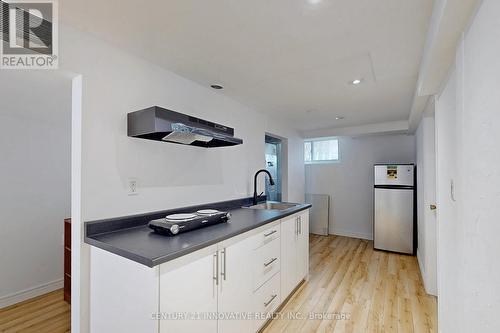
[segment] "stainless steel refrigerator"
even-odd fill
[[[415,254],[416,246],[416,229],[415,194],[415,167],[412,163],[403,165],[374,165],[374,248],[377,249],[409,254]]]

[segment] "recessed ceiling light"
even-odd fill
[[[211,85],[211,88],[218,90],[224,89],[223,88],[223,86],[215,84]]]
[[[307,2],[313,5],[319,4],[319,3],[323,1],[321,0],[307,0]]]
[[[349,83],[353,84],[351,85],[359,85],[362,81],[362,79],[355,79]]]
[[[344,116],[336,116],[335,119],[338,120],[343,120],[344,118]]]

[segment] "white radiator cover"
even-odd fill
[[[329,235],[329,221],[330,199],[330,195],[324,194],[314,194],[306,193],[306,203],[312,204],[312,207],[310,211],[310,233],[314,234],[323,235]]]

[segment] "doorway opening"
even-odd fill
[[[282,139],[265,134],[265,154],[266,168],[270,173],[275,181],[275,185],[271,186],[267,181],[265,187],[265,192],[267,200],[274,201],[282,201]]]
[[[0,253],[6,254],[17,248],[18,256],[0,255],[0,264],[2,268],[2,281],[0,287],[0,317],[17,318],[3,323],[13,331],[22,331],[26,322],[30,322],[30,329],[37,331],[56,322],[63,331],[70,331],[70,308],[71,258],[70,225],[72,192],[72,121],[73,97],[72,74],[65,71],[14,71],[5,71],[0,77],[1,90],[0,95],[0,150],[4,157],[1,163],[5,175],[4,190],[1,195],[0,216],[2,227],[0,234]],[[58,312],[51,311],[48,305],[57,306]],[[23,257],[21,265],[18,258]],[[33,313],[39,314],[33,319]]]

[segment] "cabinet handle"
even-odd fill
[[[223,269],[221,273],[221,277],[222,276],[224,281],[225,281],[227,277],[226,266],[226,255],[227,251],[225,247],[222,251],[223,257]]]
[[[273,294],[275,295],[272,295],[270,299],[268,300],[270,301],[264,302],[264,306],[266,307],[270,304],[271,304],[273,300],[277,297],[277,294]]]
[[[299,234],[302,234],[302,225],[301,216],[298,217],[299,221]]]
[[[265,268],[266,267],[270,265],[278,259],[279,258],[274,257],[276,258],[273,258],[269,261],[265,263],[264,264]]]
[[[298,235],[298,217],[296,217],[295,230],[295,234]]]
[[[277,232],[277,230],[272,230],[272,231],[266,234],[263,235],[266,237],[267,237]]]
[[[219,284],[219,259],[218,252],[217,252],[213,255],[214,265],[215,265],[214,272],[213,280],[215,280],[217,287]]]

